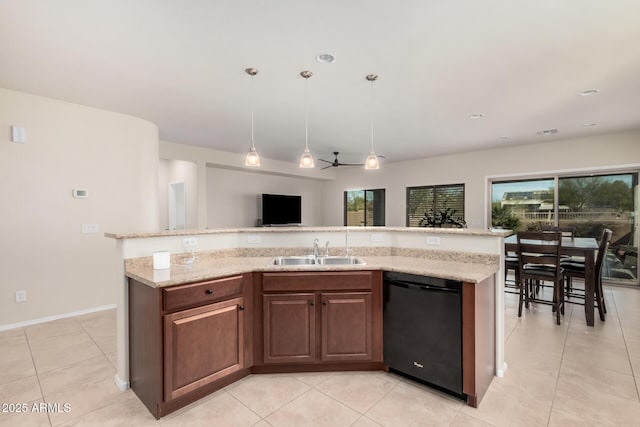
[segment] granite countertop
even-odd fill
[[[376,256],[359,256],[366,264],[338,265],[315,265],[279,266],[271,264],[273,257],[230,256],[226,257],[205,257],[195,260],[191,266],[178,262],[172,263],[169,270],[154,270],[149,262],[129,263],[126,267],[125,272],[126,276],[152,287],[164,287],[218,278],[251,272],[308,271],[382,270],[403,272],[421,275],[432,276],[469,282],[478,283],[497,272],[499,265],[499,258],[491,257],[477,259],[473,254],[469,254],[469,258],[459,257],[455,260],[436,259],[427,257],[388,255]]]
[[[128,239],[173,236],[202,235],[217,234],[240,233],[270,233],[311,232],[344,232],[346,228],[351,232],[397,232],[408,233],[441,234],[471,235],[480,236],[496,236],[505,237],[513,234],[511,230],[507,230],[471,228],[440,228],[418,227],[367,227],[351,226],[347,227],[341,226],[300,226],[296,227],[262,227],[227,229],[208,229],[164,231],[132,233],[104,233],[105,237],[116,239]]]

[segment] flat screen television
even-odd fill
[[[262,194],[262,222],[264,226],[300,225],[302,223],[301,218],[301,196],[289,195]]]

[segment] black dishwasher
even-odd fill
[[[458,281],[396,272],[383,272],[383,316],[384,364],[394,371],[413,378],[447,392],[463,398],[462,355],[462,283]]]

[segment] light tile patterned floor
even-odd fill
[[[518,319],[515,296],[507,294],[506,311],[507,360],[509,368],[505,378],[495,378],[479,409],[469,408],[460,401],[395,375],[376,372],[252,375],[158,421],[155,420],[131,391],[119,392],[113,382],[115,371],[115,310],[107,311],[8,331],[0,332],[0,401],[4,404],[26,404],[27,413],[0,413],[0,426],[277,426],[348,426],[361,427],[384,426],[637,426],[640,422],[640,289],[606,288],[609,315],[605,323],[597,319],[595,328],[586,327],[582,307],[569,305],[561,326],[556,326],[549,306],[534,306]],[[43,402],[60,405],[61,412],[31,412]],[[65,402],[70,404],[71,412],[63,412]]]

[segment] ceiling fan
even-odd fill
[[[335,151],[337,152],[333,152],[335,158],[333,161],[329,161],[322,159],[318,159],[321,161],[327,163],[329,163],[329,165],[322,168],[321,169],[323,170],[331,167],[348,166],[362,166],[365,164],[361,163],[343,163],[338,160],[338,158],[339,152]]]

